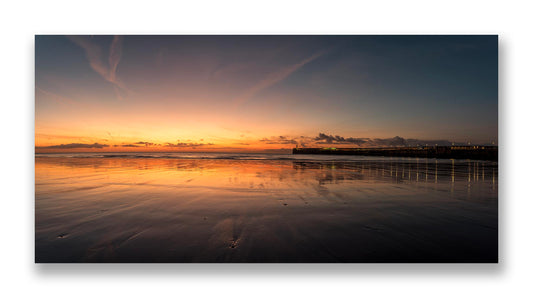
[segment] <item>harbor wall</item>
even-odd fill
[[[430,147],[397,147],[375,148],[293,148],[293,154],[318,154],[341,155],[354,155],[377,156],[406,157],[434,158],[490,160],[497,161],[498,159],[498,146],[432,146]]]

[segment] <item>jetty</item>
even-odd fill
[[[292,154],[317,154],[340,155],[353,155],[376,156],[405,157],[433,158],[454,159],[462,159],[485,160],[498,161],[498,146],[420,146],[418,147],[393,147],[371,148],[338,148],[334,147],[322,148],[293,148]]]

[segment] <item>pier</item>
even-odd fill
[[[376,156],[405,157],[433,158],[456,159],[490,160],[498,161],[498,146],[426,146],[424,147],[394,147],[372,148],[337,148],[333,147],[323,148],[293,148],[293,154],[317,154],[340,155],[353,155]]]

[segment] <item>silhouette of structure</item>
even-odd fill
[[[498,160],[498,146],[426,146],[422,147],[395,147],[373,148],[336,148],[332,147],[326,148],[293,148],[293,154],[319,154],[342,155],[354,155],[377,156],[406,157],[436,158],[457,159],[491,160],[496,161]]]

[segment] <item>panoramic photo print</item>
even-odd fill
[[[35,263],[494,263],[498,262],[498,35],[42,35],[35,35]]]

